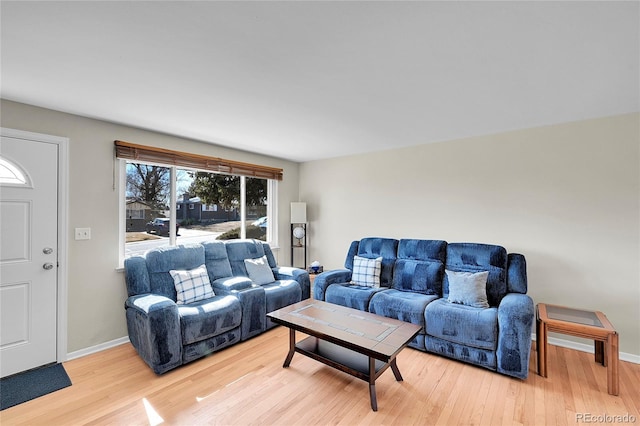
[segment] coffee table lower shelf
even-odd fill
[[[318,300],[307,299],[266,314],[272,321],[289,328],[289,350],[283,365],[284,368],[288,368],[296,352],[369,383],[370,404],[373,411],[377,411],[377,404],[375,384],[376,379],[390,367],[397,381],[403,380],[396,362],[397,355],[418,335],[422,328],[418,325]],[[307,337],[296,343],[296,331],[304,333]]]
[[[375,386],[375,380],[390,366],[397,381],[404,381],[397,366],[395,356],[386,362],[360,353],[319,338],[311,336],[304,339],[296,343],[295,333],[295,329],[290,329],[290,350],[283,365],[284,368],[289,367],[294,354],[297,352],[310,358],[369,383],[370,399],[372,409],[377,412],[377,400]]]

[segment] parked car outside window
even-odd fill
[[[253,222],[252,223],[253,226],[256,226],[262,228],[267,228],[267,216],[263,216],[265,217],[261,217]]]
[[[154,233],[158,235],[164,235],[169,236],[170,232],[170,218],[157,218],[151,221],[146,224],[146,232],[152,234]],[[179,226],[176,222],[176,235],[178,234]]]

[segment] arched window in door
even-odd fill
[[[0,185],[15,186],[22,186],[31,187],[31,182],[27,173],[23,171],[20,167],[9,160],[0,156]]]

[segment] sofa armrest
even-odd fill
[[[519,293],[526,294],[528,290],[526,266],[526,260],[524,255],[516,253],[508,253],[507,276],[507,284],[508,286],[507,293]]]
[[[254,285],[253,287],[240,290],[233,290],[230,294],[238,298],[241,304],[242,310],[241,337],[243,341],[262,333],[266,330],[266,294],[265,289],[261,286]]]
[[[211,282],[211,286],[216,294],[225,295],[231,294],[235,291],[239,291],[247,289],[253,287],[253,283],[248,277],[242,276],[233,276],[231,277],[226,277],[217,279]]]
[[[161,374],[182,364],[182,343],[180,323],[177,304],[172,300],[163,296],[152,294],[144,294],[130,297],[126,300],[125,305],[126,316],[129,338],[141,357],[152,369],[157,374]]]
[[[534,305],[532,300],[527,294],[509,293],[502,300],[498,308],[498,325],[499,331],[497,353],[497,368],[498,372],[523,379],[527,378],[529,369],[529,361],[532,342],[532,329],[534,321]]]
[[[347,269],[338,269],[324,272],[320,274],[315,278],[314,285],[314,299],[324,301],[325,299],[325,292],[329,285],[336,283],[345,283],[351,281],[352,271]]]
[[[220,278],[211,282],[212,287],[216,295],[230,295],[236,297],[240,302],[242,309],[241,332],[241,338],[243,341],[261,333],[266,329],[266,296],[264,288],[253,283],[248,277],[240,276]]]
[[[276,280],[289,279],[296,280],[299,284],[301,288],[302,292],[302,300],[310,298],[310,280],[308,272],[303,269],[292,267],[288,267],[280,266],[278,267],[272,268]]]
[[[125,273],[125,280],[128,296],[129,297],[141,294],[147,294],[151,292],[150,280],[145,257],[141,256],[133,256],[126,259],[124,263]]]

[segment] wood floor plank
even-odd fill
[[[276,425],[388,425],[396,424],[437,425],[459,424],[470,425],[512,425],[577,424],[577,416],[593,415],[632,416],[640,423],[640,364],[620,362],[620,396],[608,395],[606,387],[606,368],[594,362],[593,354],[549,345],[548,379],[536,375],[535,349],[531,354],[529,377],[525,380],[519,380],[453,360],[407,348],[398,355],[398,366],[405,380],[397,383],[391,371],[385,372],[376,382],[379,411],[371,411],[367,383],[297,354],[288,369],[282,367],[288,346],[288,329],[277,327],[261,335],[159,376],[154,374],[138,356],[129,343],[64,363],[72,382],[72,386],[0,412],[1,425],[201,425],[237,425],[253,424]]]

